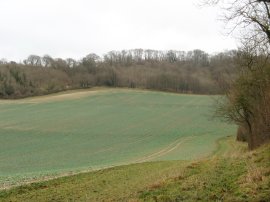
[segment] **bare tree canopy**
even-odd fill
[[[242,41],[246,41],[247,40],[252,41],[254,48],[259,48],[261,46],[268,46],[270,43],[270,0],[230,0],[226,1],[218,0],[208,0],[204,2],[209,5],[217,5],[222,7],[224,11],[222,18],[226,23],[228,28],[229,28],[230,32],[238,31],[240,36],[236,36]]]

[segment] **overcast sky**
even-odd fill
[[[176,50],[184,50],[201,49],[211,53],[236,48],[235,40],[225,35],[223,30],[224,26],[221,22],[217,20],[221,11],[216,8],[198,8],[198,0],[88,0],[0,0],[0,58],[5,58],[18,61],[25,58],[31,54],[43,55],[48,54],[53,57],[72,58],[79,59],[89,53],[96,53],[101,55],[111,50],[117,50],[139,48],[165,50],[175,49]]]

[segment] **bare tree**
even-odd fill
[[[25,61],[24,59],[24,63],[28,65],[35,66],[41,66],[41,57],[37,55],[30,55]]]
[[[89,54],[82,59],[82,64],[87,67],[91,68],[92,67],[96,67],[96,65],[101,59],[98,55],[94,53],[91,53]]]
[[[269,98],[270,82],[269,83],[270,77],[269,71],[270,63],[269,59],[270,53],[270,1],[264,0],[232,0],[225,2],[218,0],[205,1],[209,4],[222,5],[225,12],[223,18],[232,32],[238,31],[240,41],[242,45],[239,49],[239,77],[232,84],[226,95],[227,101],[221,105],[218,111],[220,114],[228,120],[236,123],[246,131],[248,143],[251,149],[255,148],[265,142],[270,140],[270,112],[269,108],[270,102]]]
[[[54,59],[50,56],[48,55],[44,55],[42,58],[42,65],[45,67],[52,67],[54,63]]]
[[[70,68],[75,68],[77,64],[77,61],[71,58],[67,58],[66,61],[67,66]]]

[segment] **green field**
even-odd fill
[[[78,91],[46,96],[12,101],[6,100],[0,101],[0,185],[7,186],[18,181],[50,175],[96,169],[118,165],[149,161],[170,160],[191,160],[210,155],[216,148],[216,140],[235,133],[235,127],[211,119],[213,103],[215,97],[199,95],[182,95],[170,93],[154,92],[139,90],[115,89],[96,89],[89,91]]]
[[[25,201],[30,202],[65,201],[81,201],[85,202],[102,201],[127,201],[131,202],[150,201],[156,202],[181,201],[255,201],[270,201],[270,144],[266,145],[255,151],[250,152],[247,148],[247,144],[236,142],[234,136],[219,139],[217,149],[211,156],[198,160],[180,161],[165,161],[141,163],[115,167],[102,170],[79,174],[72,176],[63,177],[48,181],[44,181],[21,186],[6,190],[0,190],[0,201],[7,202],[18,202]]]

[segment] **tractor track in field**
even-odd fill
[[[141,158],[135,161],[134,163],[140,163],[156,159],[157,158],[165,155],[171,152],[176,149],[182,144],[193,138],[194,137],[188,137],[184,138],[181,138],[175,141],[166,147],[162,149],[147,156]]]

